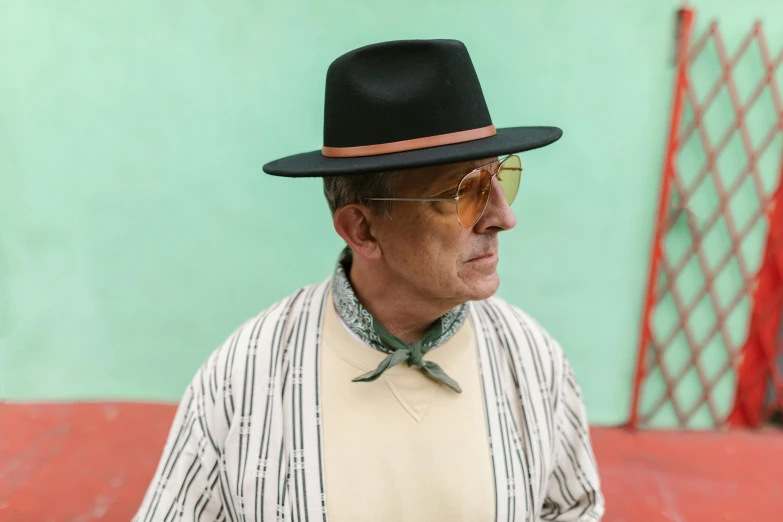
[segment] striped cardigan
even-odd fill
[[[320,374],[321,326],[332,277],[322,283],[304,288],[268,308],[238,328],[201,366],[181,400],[158,467],[133,522],[171,521],[175,520],[251,522],[270,521],[327,522],[320,415]],[[495,521],[598,521],[603,514],[604,504],[579,385],[558,344],[531,317],[497,297],[470,303],[470,317],[475,328],[496,494]]]

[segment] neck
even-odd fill
[[[395,277],[390,273],[375,265],[355,256],[348,275],[355,294],[364,308],[393,335],[408,343],[421,339],[428,327],[436,320],[461,303],[439,299],[428,298]]]

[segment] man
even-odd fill
[[[522,166],[516,153],[551,144],[562,134],[555,127],[494,128],[465,45],[452,39],[383,42],[351,51],[332,62],[327,74],[323,149],[280,159],[263,166],[267,173],[288,177],[322,176],[336,231],[347,244],[330,279],[284,298],[241,326],[201,367],[182,399],[160,462],[135,520],[328,521],[597,521],[605,508],[579,387],[557,343],[531,318],[493,295],[498,287],[498,233],[516,225],[510,205],[517,193]]]

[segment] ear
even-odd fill
[[[374,234],[373,219],[371,211],[363,205],[355,204],[349,204],[341,207],[336,210],[333,221],[335,230],[341,238],[345,241],[355,254],[369,260],[376,260],[381,258],[381,250],[377,239]]]

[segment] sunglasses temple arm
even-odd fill
[[[366,200],[383,201],[456,201],[457,199],[456,197],[444,198],[437,198],[415,197],[408,198],[366,198]]]

